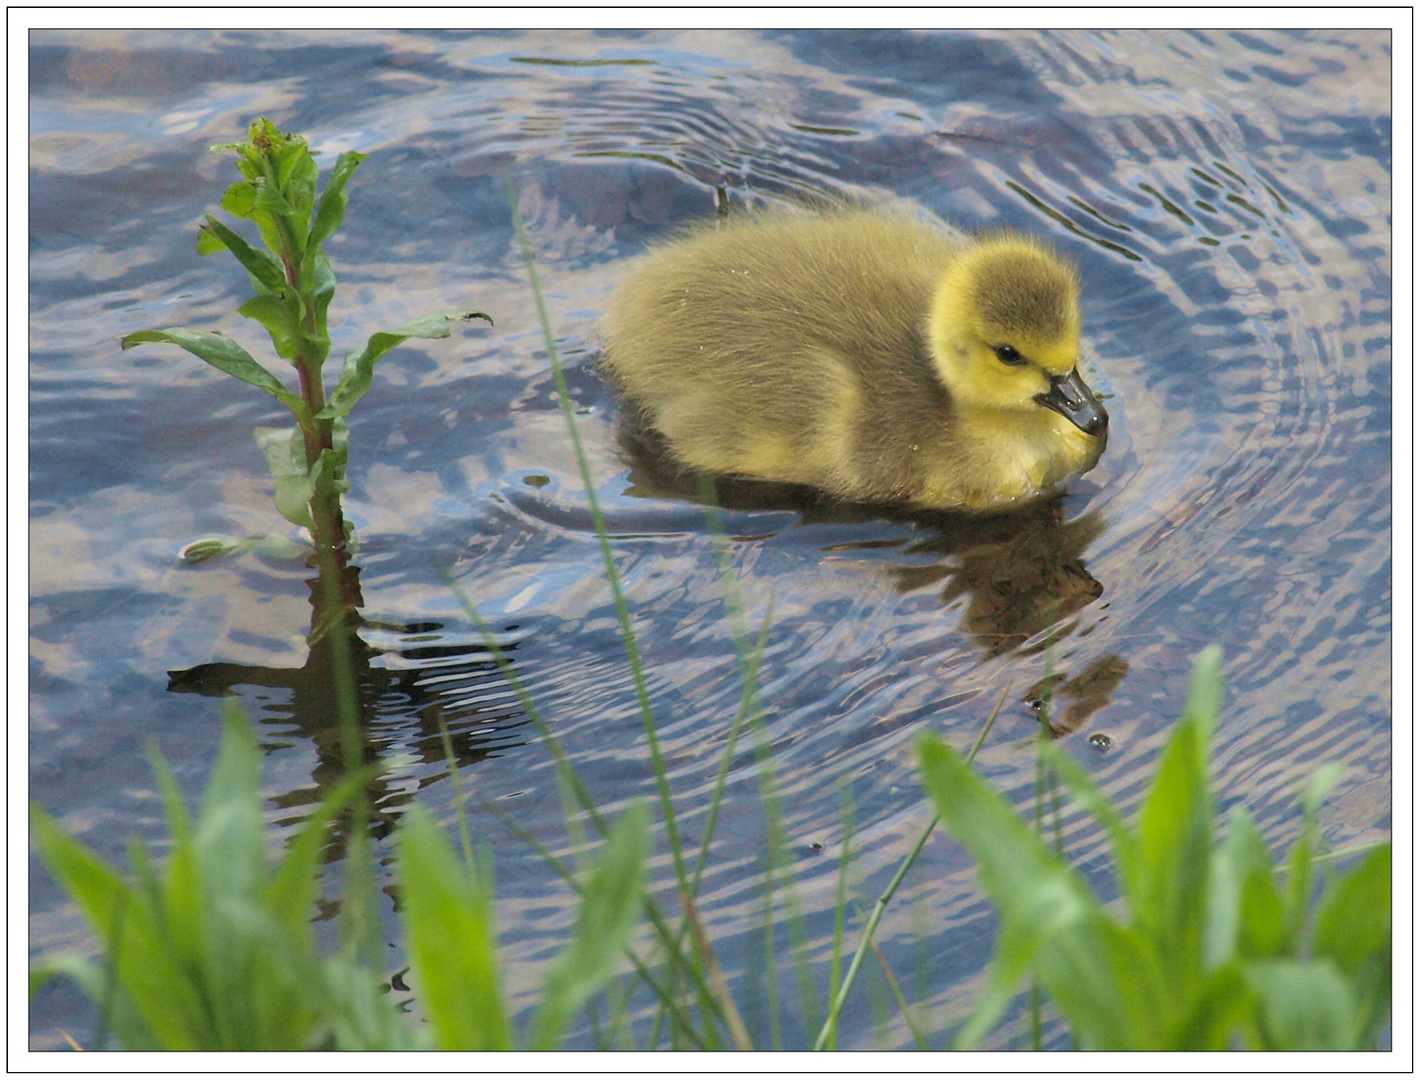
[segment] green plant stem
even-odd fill
[[[863,931],[862,937],[843,982],[831,1004],[828,1018],[821,1029],[813,1047],[817,1051],[825,1048],[845,1004],[870,945],[875,930],[907,872],[915,862],[940,819],[940,814],[933,816],[900,866],[884,892],[876,902]],[[966,758],[967,766],[971,764],[1004,705],[1009,688],[1002,691],[995,707],[977,737]]]
[[[927,1038],[914,1019],[910,1005],[880,946],[874,941],[871,946],[889,987],[918,1049],[924,1051],[929,1049]]]
[[[349,646],[350,631],[340,579],[341,563],[335,545],[317,542],[316,551],[324,610],[324,629],[328,640],[346,776],[353,776],[365,768],[365,744],[360,724],[355,672]],[[381,970],[384,964],[378,940],[379,923],[372,841],[367,833],[370,814],[368,786],[363,784],[352,802],[344,906],[350,946],[372,972]]]

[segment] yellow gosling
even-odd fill
[[[1108,415],[1078,373],[1081,328],[1078,275],[1048,245],[1020,234],[999,231],[965,241],[934,224],[903,214],[857,208],[825,212],[775,211],[696,228],[645,256],[615,293],[609,309],[601,369],[685,466],[704,471],[810,485],[847,500],[978,510],[998,507],[1047,492],[1094,466],[1105,446]]]

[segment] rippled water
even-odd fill
[[[1182,703],[1192,655],[1213,640],[1225,647],[1229,695],[1215,750],[1221,805],[1247,804],[1277,846],[1296,833],[1296,784],[1325,759],[1349,767],[1324,819],[1333,845],[1378,839],[1391,828],[1391,95],[1389,33],[39,33],[30,39],[30,794],[105,855],[120,860],[126,838],[165,835],[144,747],[152,739],[195,794],[219,742],[219,695],[233,690],[263,724],[272,820],[292,824],[338,770],[328,702],[305,641],[310,615],[304,564],[256,551],[190,567],[176,553],[199,535],[292,535],[275,512],[252,426],[281,422],[271,400],[161,346],[120,353],[116,338],[139,326],[191,324],[259,343],[233,311],[247,287],[233,265],[193,254],[195,227],[232,177],[231,159],[206,153],[264,113],[325,152],[366,151],[332,255],[341,283],[331,314],[337,350],[425,311],[474,305],[497,324],[389,355],[352,421],[351,497],[366,622],[362,682],[371,738],[388,762],[380,833],[411,798],[453,814],[436,723],[446,718],[474,793],[552,845],[566,844],[550,759],[441,574],[445,566],[512,648],[520,674],[604,806],[655,793],[626,659],[511,227],[503,181],[512,178],[529,224],[641,643],[674,787],[695,837],[740,692],[715,542],[702,507],[618,441],[615,402],[593,373],[597,320],[624,261],[680,223],[712,215],[717,184],[735,205],[807,191],[895,193],[967,229],[1006,224],[1043,233],[1081,265],[1090,382],[1110,396],[1111,444],[1099,466],[1055,505],[996,519],[891,516],[792,502],[725,484],[729,574],[753,631],[773,605],[762,670],[767,732],[815,956],[827,957],[843,785],[851,790],[857,826],[856,894],[866,910],[926,820],[910,748],[924,726],[967,745],[1004,691],[1007,705],[977,762],[1023,808],[1034,784],[1032,702],[1052,680],[1058,728],[1107,792],[1133,806]],[[940,1033],[969,1007],[995,928],[963,852],[935,836],[882,929],[883,948]],[[755,964],[765,826],[751,743],[738,750],[703,906],[732,979]],[[509,987],[525,1005],[571,917],[566,892],[525,845],[481,808],[475,826],[494,852]],[[30,953],[90,944],[79,918],[31,858]],[[94,1016],[73,989],[52,987],[31,1004],[32,1048],[93,1032]],[[911,1045],[884,991],[869,987],[844,1032],[848,1045]],[[1107,891],[1103,837],[1077,815],[1066,822],[1070,852]]]

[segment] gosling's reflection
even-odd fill
[[[1093,715],[1112,701],[1113,695],[1129,671],[1129,663],[1116,654],[1109,654],[1098,659],[1073,679],[1060,672],[1039,681],[1027,692],[1024,699],[1038,710],[1042,708],[1048,693],[1051,703],[1048,720],[1052,733],[1058,737],[1079,732]]]
[[[461,768],[528,740],[522,729],[529,722],[501,669],[485,646],[452,641],[438,622],[399,625],[367,621],[360,617],[359,567],[348,564],[341,572],[348,642],[357,683],[357,699],[367,761],[382,760],[388,768],[371,784],[372,831],[384,836],[415,791],[448,775],[440,721],[449,734],[455,759]],[[315,629],[310,636],[307,662],[298,669],[215,662],[169,673],[169,691],[226,697],[239,687],[279,690],[280,695],[247,694],[262,699],[258,722],[284,731],[265,740],[271,748],[300,736],[314,745],[317,759],[308,788],[289,790],[280,804],[302,811],[320,801],[345,775],[330,636]],[[324,590],[318,577],[310,579],[313,628],[332,625],[322,614]],[[518,642],[504,635],[499,645],[517,667]],[[385,648],[369,644],[360,631],[390,642]]]
[[[944,606],[962,600],[961,628],[988,659],[1010,652],[1053,627],[1049,642],[1060,642],[1076,629],[1076,616],[1104,593],[1104,587],[1087,569],[1083,555],[1107,527],[1098,510],[1067,520],[1061,497],[1041,499],[1004,513],[981,515],[838,502],[811,488],[730,477],[702,477],[678,468],[658,434],[624,419],[617,433],[622,457],[630,467],[628,495],[712,502],[733,511],[787,510],[797,513],[805,524],[865,522],[884,519],[913,522],[921,534],[904,545],[876,538],[837,549],[900,547],[900,560],[884,564],[883,571],[901,593],[935,587]],[[1068,704],[1052,708],[1052,730],[1061,735],[1076,731],[1105,704],[1128,672],[1128,663],[1116,654],[1099,657],[1081,674],[1058,673],[1055,694]],[[1038,704],[1045,695],[1038,684],[1024,698]]]
[[[1097,511],[1066,522],[1062,502],[1057,498],[1005,515],[972,519],[957,518],[933,521],[934,532],[907,545],[904,555],[936,557],[932,563],[888,566],[887,571],[901,592],[939,585],[944,605],[964,597],[965,609],[961,626],[990,658],[1015,649],[1052,625],[1059,625],[1056,640],[1073,630],[1072,617],[1103,594],[1103,585],[1088,572],[1082,555],[1104,530],[1104,521]]]

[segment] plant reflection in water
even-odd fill
[[[360,616],[359,567],[351,563],[342,568],[339,594],[344,604],[366,761],[380,760],[386,768],[370,783],[372,833],[379,838],[389,834],[402,808],[413,800],[414,790],[445,778],[448,771],[440,730],[447,728],[460,769],[527,741],[522,730],[529,722],[491,653],[482,644],[462,643],[442,634],[443,624],[433,621],[402,624],[367,621]],[[287,691],[287,697],[263,700],[254,712],[262,724],[281,727],[283,734],[265,744],[269,752],[295,737],[307,738],[316,751],[311,787],[292,790],[277,801],[288,808],[313,808],[345,775],[329,634],[323,599],[327,594],[319,577],[308,579],[312,616],[308,658],[300,669],[216,662],[169,672],[169,691],[222,697],[244,687]],[[512,624],[499,635],[499,648],[518,666],[519,628]],[[374,646],[359,633],[363,629],[372,636],[395,639],[394,647]],[[419,766],[417,785],[407,783],[411,765]],[[335,855],[343,851],[344,837],[335,836]]]

